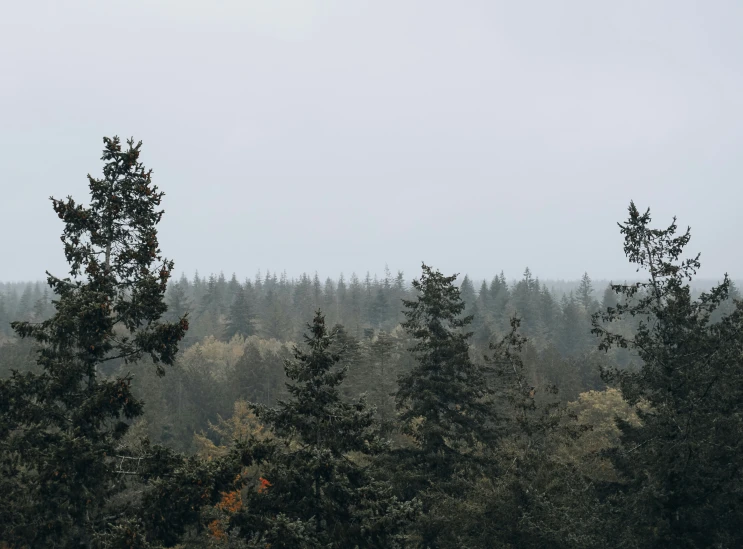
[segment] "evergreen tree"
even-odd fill
[[[243,354],[229,373],[228,380],[231,387],[234,392],[235,400],[242,400],[267,404],[260,389],[265,377],[264,362],[261,354],[257,346],[252,341],[246,345]]]
[[[522,280],[518,281],[513,290],[511,297],[516,313],[522,320],[524,333],[531,337],[536,336],[540,330],[540,286],[538,280],[534,279],[528,266],[524,271]]]
[[[471,310],[476,300],[476,295],[474,286],[470,278],[466,274],[460,286],[460,295],[462,300],[465,305],[466,310]]]
[[[49,307],[50,303],[48,289],[45,288],[41,295],[36,301],[33,308],[33,312],[32,317],[33,321],[38,322],[44,320],[48,317],[50,312]]]
[[[349,329],[353,331],[355,337],[361,337],[361,324],[364,299],[362,286],[356,274],[352,273],[348,290],[348,310],[345,316]]]
[[[490,312],[491,298],[489,288],[487,283],[484,279],[481,284],[480,289],[477,296],[477,301],[479,308],[483,315],[486,315],[489,310]]]
[[[586,271],[581,278],[580,284],[577,290],[577,299],[583,307],[585,311],[591,314],[595,312],[597,304],[593,295],[594,292],[591,279]]]
[[[743,429],[743,382],[740,351],[743,346],[743,304],[737,302],[730,313],[714,323],[711,316],[729,295],[730,285],[727,275],[722,283],[693,300],[688,283],[700,267],[699,257],[680,259],[690,239],[690,229],[677,236],[676,219],[665,229],[652,229],[649,209],[642,215],[631,202],[628,221],[618,226],[625,239],[624,249],[629,261],[650,274],[647,282],[612,287],[625,301],[594,316],[594,331],[600,338],[602,350],[617,346],[634,350],[642,361],[639,369],[610,370],[607,379],[618,383],[624,398],[636,408],[640,423],[619,422],[623,451],[614,451],[611,459],[621,478],[616,495],[622,511],[609,516],[622,525],[617,545],[639,547],[743,547],[743,444],[739,436]],[[627,336],[612,329],[612,324],[629,316],[640,319],[635,333]]]
[[[6,306],[6,298],[4,294],[0,294],[0,336],[9,334],[10,330],[10,320],[8,312]]]
[[[179,319],[185,316],[190,312],[191,308],[190,300],[188,298],[188,281],[184,275],[177,283],[170,286],[166,296],[166,300],[168,307],[167,318],[171,320]]]
[[[320,308],[323,303],[323,291],[321,283],[317,272],[315,272],[312,283],[312,293],[313,303],[316,309]]]
[[[371,304],[370,317],[371,324],[375,327],[379,329],[387,319],[389,315],[388,310],[389,306],[387,298],[388,293],[383,286],[378,286],[375,297]]]
[[[510,291],[504,274],[502,271],[499,275],[493,278],[490,285],[490,296],[491,312],[499,325],[505,329],[507,325],[506,318],[506,308],[510,299]]]
[[[456,471],[468,467],[476,456],[475,449],[479,444],[491,444],[496,434],[492,427],[492,407],[487,400],[489,393],[485,368],[474,364],[469,355],[469,340],[473,334],[465,331],[472,321],[472,316],[461,316],[464,308],[459,289],[452,285],[457,275],[447,277],[424,264],[420,280],[413,280],[413,287],[419,292],[416,300],[404,300],[406,321],[403,327],[416,344],[411,348],[418,362],[409,373],[400,378],[397,399],[401,423],[405,432],[414,438],[418,446],[419,464],[426,478],[450,479]]]
[[[204,291],[204,282],[200,275],[197,269],[194,274],[192,285],[192,294],[194,303],[200,303],[202,299]]]
[[[338,393],[347,370],[337,367],[342,357],[332,352],[334,333],[327,331],[323,316],[318,310],[305,340],[307,350],[294,349],[294,360],[286,362],[286,373],[291,382],[288,386],[290,397],[275,409],[254,405],[255,414],[271,428],[279,443],[271,440],[253,453],[267,456],[261,464],[262,484],[257,491],[251,491],[241,513],[234,517],[232,525],[256,547],[289,548],[321,547],[334,548],[399,548],[403,528],[416,509],[413,505],[400,503],[394,497],[390,486],[373,478],[369,469],[359,461],[359,456],[372,456],[385,448],[378,435],[373,411],[362,401],[347,404]]]
[[[561,351],[564,355],[573,356],[584,353],[590,345],[589,339],[590,335],[590,328],[587,315],[580,302],[575,297],[571,291],[569,295],[564,295],[561,301],[562,317],[561,327],[558,340]]]
[[[242,286],[238,282],[238,286],[235,292],[235,297],[230,307],[226,325],[224,331],[224,338],[228,341],[237,335],[247,338],[255,333],[255,329],[253,325],[254,317],[253,308],[246,295],[246,293]]]
[[[382,421],[389,422],[394,417],[395,407],[394,395],[395,391],[395,380],[393,358],[397,344],[396,340],[391,335],[384,331],[380,331],[371,345],[369,351],[369,364],[373,374],[372,382],[368,385],[371,399]]]
[[[559,312],[558,306],[552,294],[544,284],[541,289],[540,302],[540,311],[541,323],[543,327],[543,331],[541,335],[542,339],[546,341],[554,340],[554,334],[556,334],[559,328],[558,322]]]
[[[297,320],[309,318],[312,314],[313,309],[312,282],[309,276],[305,272],[300,277],[299,281],[294,284],[293,295],[293,310]]]
[[[220,314],[227,310],[230,303],[230,297],[228,291],[228,284],[224,274],[221,270],[219,275],[217,278],[215,288],[215,296]]]
[[[348,296],[347,287],[343,273],[341,273],[338,280],[337,287],[337,301],[338,315],[336,320],[339,324],[346,325],[348,303],[347,304]]]
[[[216,277],[212,272],[204,286],[204,293],[201,299],[201,314],[213,313],[215,316],[219,314],[221,310],[221,301],[218,290]]]
[[[412,448],[402,448],[396,452],[397,464],[396,484],[404,487],[402,497],[418,496],[422,502],[424,515],[416,526],[419,546],[434,548],[451,546],[451,519],[447,511],[465,498],[471,482],[480,477],[488,467],[490,453],[500,438],[500,419],[492,401],[493,391],[488,382],[489,367],[475,364],[470,357],[471,332],[466,331],[472,321],[472,316],[462,316],[464,305],[458,288],[453,285],[456,275],[447,277],[425,265],[420,280],[413,280],[413,287],[418,293],[417,300],[404,300],[406,321],[402,326],[415,343],[411,350],[416,360],[411,371],[400,377],[397,398],[400,422],[404,433],[411,437],[415,443]]]
[[[291,320],[287,312],[285,304],[273,289],[269,288],[266,293],[263,306],[263,313],[262,332],[265,337],[280,340],[287,340],[293,338]]]
[[[24,320],[29,320],[32,315],[34,302],[33,293],[33,288],[31,284],[25,284],[25,287],[21,295],[21,297],[16,310],[16,316]]]
[[[229,282],[227,282],[226,289],[226,297],[225,301],[228,306],[233,303],[241,286],[234,271]]]
[[[329,318],[333,320],[333,323],[339,323],[340,320],[339,315],[339,304],[336,293],[336,287],[334,282],[329,276],[325,282],[323,292],[323,302],[322,309],[326,311]]]
[[[165,365],[171,365],[188,324],[184,317],[174,324],[158,321],[166,310],[163,298],[174,263],[160,257],[156,229],[163,212],[157,209],[163,195],[151,182],[151,173],[139,161],[141,144],[129,140],[125,149],[117,138],[105,138],[103,179],[88,177],[91,198],[88,208],[69,199],[52,200],[55,212],[64,223],[62,238],[71,278],[62,279],[48,274],[48,284],[58,297],[53,317],[40,323],[14,322],[12,327],[20,337],[34,339],[41,347],[37,358],[42,373],[15,373],[0,383],[0,539],[14,547],[91,547],[100,539],[128,527],[139,538],[128,507],[119,505],[111,498],[125,487],[112,462],[118,442],[128,429],[129,421],[142,414],[142,404],[130,391],[131,375],[110,379],[99,374],[100,365],[115,361],[131,364],[148,355],[161,375]]]
[[[392,298],[390,302],[390,311],[396,313],[394,319],[394,324],[396,325],[404,321],[402,301],[407,296],[407,289],[403,271],[398,271],[391,291],[392,295]]]
[[[605,310],[616,307],[619,301],[617,294],[612,287],[612,284],[609,284],[604,291],[604,292],[601,304],[601,309]]]
[[[260,270],[258,270],[255,276],[254,281],[254,286],[255,290],[259,296],[263,296],[263,283]]]

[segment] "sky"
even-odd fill
[[[67,271],[60,239],[62,228],[48,197],[87,199],[87,174],[101,175],[102,136],[133,137],[144,142],[142,159],[165,195],[160,241],[163,254],[175,261],[177,273],[236,272],[241,279],[260,270],[318,273],[321,277],[403,270],[407,279],[419,274],[422,260],[444,272],[488,278],[503,269],[508,279],[520,277],[525,267],[543,279],[578,279],[585,270],[596,280],[638,276],[626,260],[616,222],[624,220],[631,199],[662,227],[676,214],[680,227],[692,226],[690,253],[701,252],[702,278],[743,277],[741,202],[743,198],[743,3],[738,0],[570,1],[258,0],[37,1],[3,2],[0,16],[0,281],[39,280],[46,270],[62,276]]]

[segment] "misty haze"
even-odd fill
[[[5,5],[0,18],[0,235],[0,549],[65,548],[349,548],[742,548],[743,542],[743,256],[739,253],[743,123],[743,4],[730,0],[629,2],[375,2],[303,0],[72,2],[30,1]]]

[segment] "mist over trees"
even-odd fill
[[[70,271],[63,277],[48,273],[47,283],[0,283],[0,547],[361,548],[545,548],[739,547],[743,545],[743,376],[743,306],[736,286],[726,275],[714,286],[695,281],[700,256],[689,253],[690,229],[654,225],[650,213],[630,203],[627,220],[618,224],[628,261],[638,268],[638,281],[594,282],[587,272],[575,282],[543,282],[529,268],[510,282],[495,266],[488,281],[442,272],[424,263],[419,273],[350,274],[324,279],[306,273],[295,279],[269,271],[244,279],[222,273],[171,278],[175,266],[159,249],[157,233],[163,195],[140,160],[141,143],[104,138],[102,178],[89,177],[88,201],[51,200],[63,227],[62,240]]]

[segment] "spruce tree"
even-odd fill
[[[413,437],[417,444],[415,464],[423,478],[449,479],[458,471],[472,466],[477,459],[476,449],[482,444],[492,444],[497,434],[493,422],[492,406],[488,399],[491,392],[486,381],[486,368],[473,363],[469,354],[469,342],[473,333],[465,331],[472,321],[472,316],[463,316],[465,306],[461,298],[459,289],[453,285],[457,275],[447,277],[423,263],[421,279],[413,281],[413,287],[418,293],[417,300],[404,300],[406,321],[402,326],[416,343],[411,349],[417,362],[411,371],[399,379],[397,403],[404,432]]]
[[[252,541],[250,546],[280,548],[324,547],[331,548],[398,548],[403,528],[416,506],[397,502],[388,484],[374,479],[365,461],[386,447],[378,434],[373,411],[361,400],[350,404],[341,398],[339,388],[346,375],[346,369],[339,366],[341,356],[333,352],[335,333],[326,329],[324,317],[318,310],[305,338],[306,350],[294,349],[294,359],[285,363],[290,398],[280,402],[277,408],[253,405],[256,415],[271,428],[275,439],[256,446],[254,454],[267,456],[259,465],[262,472],[261,487],[250,493],[241,513],[233,519],[232,526],[240,528],[240,535]]]
[[[141,145],[130,139],[124,148],[117,137],[104,139],[103,176],[100,180],[89,175],[90,205],[77,204],[72,198],[52,200],[55,211],[64,224],[62,238],[65,254],[70,265],[69,278],[59,278],[48,273],[47,283],[57,297],[54,316],[39,323],[15,322],[11,325],[19,337],[35,340],[39,345],[38,362],[42,373],[15,373],[0,383],[0,539],[12,546],[45,547],[89,547],[118,528],[137,529],[127,521],[128,511],[113,504],[111,498],[125,487],[112,462],[118,442],[127,431],[129,421],[142,414],[142,403],[130,392],[131,374],[109,379],[100,373],[101,366],[113,362],[132,365],[146,355],[161,375],[164,366],[171,365],[188,325],[185,316],[174,323],[159,322],[166,308],[163,298],[174,263],[160,256],[156,228],[164,212],[159,208],[163,194],[152,182],[151,173],[139,161]]]

